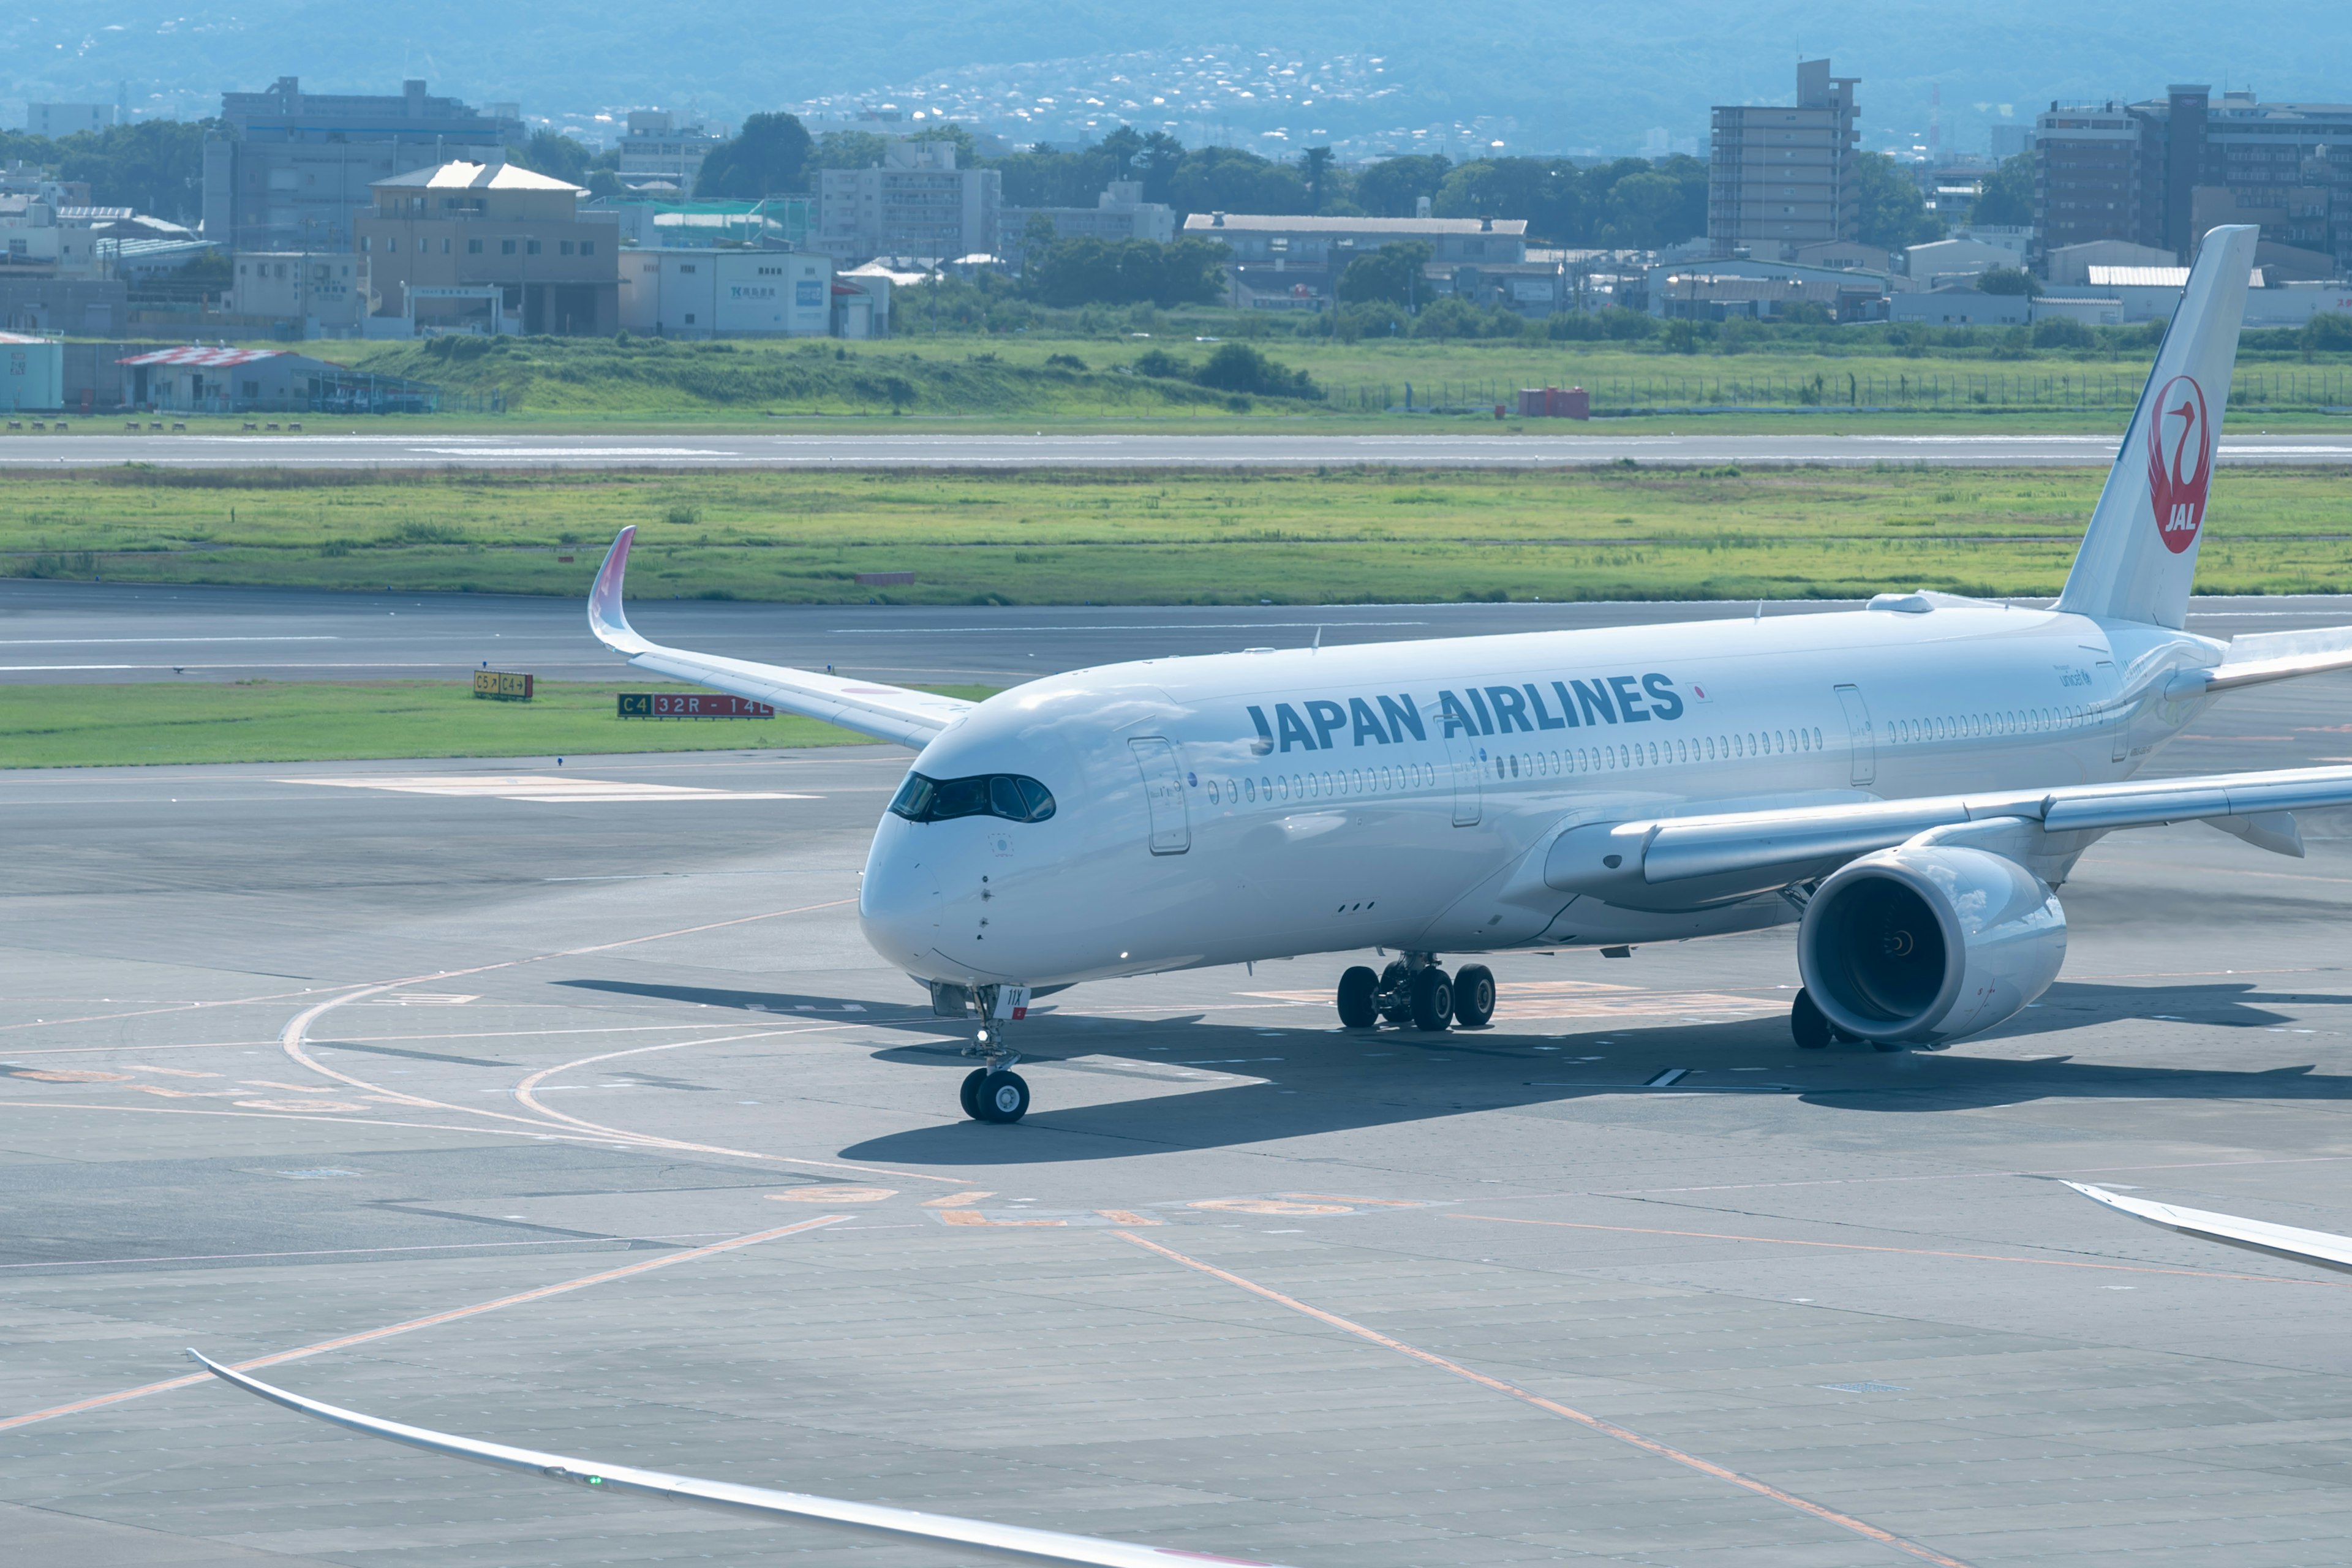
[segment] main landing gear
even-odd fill
[[[1382,1019],[1401,1025],[1409,1022],[1419,1029],[1437,1031],[1457,1023],[1465,1027],[1481,1027],[1490,1021],[1496,1005],[1496,986],[1491,971],[1486,966],[1468,963],[1450,977],[1437,965],[1434,954],[1411,952],[1379,973],[1360,964],[1345,971],[1338,985],[1337,1005],[1342,1025],[1349,1027],[1373,1027]]]
[[[1822,1013],[1806,990],[1801,988],[1791,1007],[1790,1026],[1795,1042],[1801,1048],[1811,1049],[1825,1048],[1834,1043],[1850,1038],[1836,1028]],[[1874,1048],[1884,1053],[1903,1049],[1899,1042],[1874,1041]]]

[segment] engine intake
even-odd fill
[[[2048,885],[2018,863],[1982,849],[1915,842],[1861,857],[1827,879],[1809,903],[1798,937],[1800,967],[1809,995],[1834,1027],[1848,1036],[1878,1042],[1930,1043],[1974,1035],[2000,1024],[2040,996],[2052,984],[2064,960],[2066,934],[2063,908]]]

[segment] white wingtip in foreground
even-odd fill
[[[2227,1215],[2127,1197],[2084,1184],[2069,1182],[2063,1184],[2105,1205],[2177,1233],[2340,1270],[2352,1271],[2352,1237],[2286,1226]]]
[[[635,532],[634,525],[620,530],[599,572],[588,601],[587,619],[592,635],[638,668],[711,688],[918,750],[977,705],[964,700],[788,668],[706,655],[656,645],[633,629],[624,608],[625,576]]]
[[[1042,1563],[1097,1565],[1101,1568],[1175,1568],[1183,1563],[1225,1563],[1245,1568],[1280,1568],[1255,1560],[1124,1542],[660,1473],[483,1442],[380,1419],[299,1396],[241,1373],[189,1349],[189,1357],[218,1378],[279,1406],[369,1436],[382,1437],[422,1450],[608,1492],[676,1501],[761,1517]]]

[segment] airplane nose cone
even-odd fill
[[[890,846],[877,840],[860,888],[859,910],[861,927],[871,947],[887,961],[926,973],[936,965],[942,899],[936,868],[901,846]]]

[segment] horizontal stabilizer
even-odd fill
[[[2284,679],[2352,668],[2352,626],[2240,636],[2228,644],[2223,664],[2205,672],[2204,691],[2221,691]]]
[[[1239,1564],[1243,1568],[1277,1568],[1250,1560],[1124,1542],[673,1475],[499,1445],[392,1422],[299,1396],[218,1363],[190,1349],[189,1357],[226,1383],[288,1409],[352,1430],[426,1451],[614,1494],[682,1502],[774,1521],[813,1524],[866,1535],[1042,1563],[1097,1565],[1101,1568],[1177,1568],[1206,1562]]]
[[[2208,1211],[2187,1208],[2125,1196],[2084,1184],[2066,1182],[2065,1185],[2109,1207],[2178,1233],[2339,1270],[2352,1271],[2352,1237],[2291,1227]]]
[[[593,587],[587,611],[591,633],[635,667],[708,687],[918,750],[975,706],[971,700],[794,668],[701,654],[656,644],[633,631],[623,605],[625,570],[635,531],[634,524],[617,534]]]

